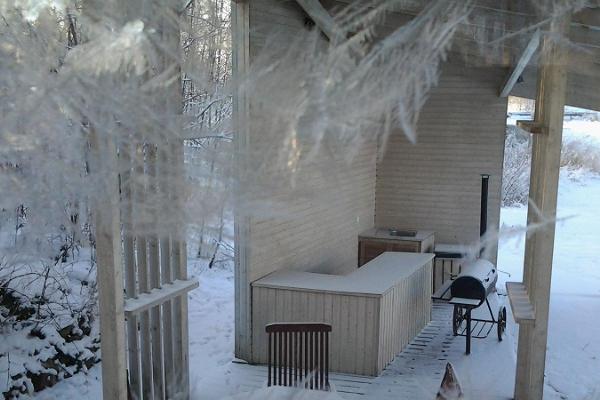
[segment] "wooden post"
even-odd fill
[[[176,377],[178,380],[178,398],[185,399],[189,399],[190,395],[189,386],[189,343],[188,312],[188,294],[173,299],[173,324],[175,328],[173,343],[174,363],[179,369]],[[185,238],[185,231],[182,228],[172,235],[171,259],[172,263],[172,272],[177,280],[187,280],[187,248]],[[173,192],[174,196],[173,202],[180,210],[183,205],[183,200],[179,194],[182,189],[184,173],[184,165],[183,142],[175,140],[171,147],[171,154],[173,158],[173,165],[175,166],[176,188]]]
[[[162,305],[162,316],[164,360],[165,378],[165,394],[168,399],[175,397],[177,391],[176,378],[176,370],[179,366],[175,364],[173,352],[173,329],[180,329],[173,326],[173,302],[169,300]],[[159,241],[160,247],[161,284],[167,284],[172,283],[173,279],[171,253],[171,228],[167,219],[168,215],[163,215],[162,218],[163,229],[167,229],[167,232],[162,231]],[[168,197],[171,191],[169,171],[169,162],[173,159],[168,157],[170,147],[165,142],[159,152],[159,160],[158,164],[161,177],[159,184],[159,189],[161,196]],[[181,366],[181,368],[187,368],[187,366]],[[177,190],[176,186],[173,187]]]
[[[526,240],[524,274],[524,283],[535,311],[535,321],[529,324],[521,324],[519,334],[515,395],[515,400],[541,400],[543,395],[551,279],[558,188],[564,109],[566,98],[567,74],[567,51],[551,34],[567,34],[570,18],[566,17],[552,22],[549,35],[545,36],[542,43],[536,102],[535,120],[541,127],[542,132],[533,135],[530,195],[531,203],[528,212],[528,225],[546,222],[542,228],[531,233]]]
[[[152,398],[153,388],[152,379],[151,356],[150,316],[148,310],[139,315],[140,327],[141,368],[142,382],[142,399]],[[150,292],[148,272],[148,256],[146,234],[143,230],[145,215],[138,213],[136,220],[134,223],[134,229],[139,230],[136,239],[137,266],[139,294]],[[134,193],[134,200],[138,208],[144,209],[146,196],[145,177],[145,145],[140,144],[136,146],[134,173],[138,182],[137,189]]]
[[[235,239],[235,357],[242,359],[249,360],[251,356],[251,315],[250,284],[248,280],[247,267],[249,234],[249,219],[241,199],[242,189],[240,185],[241,175],[245,169],[245,158],[248,154],[248,140],[249,106],[247,96],[241,83],[249,69],[250,62],[249,41],[249,2],[240,0],[232,3],[232,12],[233,76],[237,88],[234,94],[233,111],[237,179],[235,191],[235,219],[234,223]]]
[[[123,229],[124,233],[123,244],[123,248],[125,275],[125,291],[127,298],[136,298],[138,294],[137,289],[137,285],[135,251],[133,227],[133,206],[132,169],[134,162],[131,143],[125,143],[122,148],[120,153],[121,165],[121,188],[123,199]],[[128,374],[130,391],[135,398],[141,398],[140,359],[140,344],[138,330],[138,320],[137,316],[131,316],[127,321]]]
[[[96,238],[97,264],[97,277],[100,319],[101,350],[102,356],[102,378],[103,398],[107,400],[127,400],[127,385],[124,308],[124,289],[121,238],[119,192],[117,171],[113,169],[117,162],[116,146],[110,137],[99,137],[92,127],[91,138],[91,145],[94,152],[94,171],[106,185],[98,191],[94,206]]]
[[[148,194],[152,204],[151,208],[153,224],[149,224],[150,230],[148,237],[148,260],[150,289],[161,288],[160,271],[160,266],[159,241],[157,231],[160,229],[155,222],[159,217],[159,212],[158,187],[157,182],[158,178],[157,167],[157,146],[154,144],[148,144],[147,162],[148,168],[149,183]],[[162,313],[161,306],[157,305],[150,310],[151,347],[152,349],[152,370],[154,393],[155,398],[164,398],[164,376],[162,343]]]

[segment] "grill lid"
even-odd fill
[[[496,267],[490,261],[479,259],[474,261],[466,263],[461,267],[461,272],[458,276],[452,283],[450,290],[452,297],[466,298],[479,300],[482,303],[489,294],[495,287],[498,277]]]

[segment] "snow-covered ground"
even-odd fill
[[[600,262],[600,175],[562,169],[560,181],[558,211],[560,220],[557,226],[553,274],[545,399],[600,399]],[[231,265],[209,269],[204,262],[198,262],[192,259],[190,263],[190,273],[198,277],[201,283],[200,288],[190,293],[190,367],[193,399],[217,399],[216,394],[205,391],[210,381],[220,380],[232,390],[236,384],[227,378],[227,365],[233,358],[234,285]],[[87,375],[79,374],[36,396],[42,399],[101,399],[100,366],[94,366]],[[524,237],[500,238],[498,265],[501,271],[499,287],[502,292],[505,281],[520,281],[522,273]],[[586,135],[600,143],[600,122],[580,121],[568,121],[565,127],[565,139]],[[507,226],[523,226],[526,221],[526,207],[502,209],[501,223]],[[509,329],[517,330],[514,322],[509,320]],[[492,368],[483,373],[501,373]]]
[[[576,137],[588,140],[596,145],[600,145],[600,122],[596,121],[582,120],[573,120],[569,121],[565,121],[563,135],[565,139],[568,139]]]
[[[547,398],[590,399],[600,399],[600,313],[600,232],[598,228],[600,221],[600,177],[590,174],[576,174],[563,169],[561,173],[558,206],[558,218],[562,219],[557,224],[554,256],[546,375],[547,383],[545,394]],[[521,281],[524,251],[524,237],[501,240],[497,267],[511,275],[500,274],[501,288],[505,281]],[[502,209],[501,223],[507,226],[522,226],[526,224],[527,207]]]
[[[190,365],[190,379],[192,394],[194,399],[214,398],[203,390],[208,381],[227,381],[223,375],[225,366],[234,358],[234,286],[232,266],[213,269],[208,269],[201,263],[194,267],[194,274],[200,279],[201,287],[190,294],[189,309]]]
[[[224,366],[233,359],[234,339],[234,286],[232,265],[220,266],[208,270],[206,262],[191,259],[189,266],[189,273],[199,279],[201,283],[199,288],[191,292],[189,296],[189,331],[190,353],[190,383],[194,399],[214,399],[210,395],[203,391],[205,385],[212,380],[225,381],[223,374]],[[34,398],[46,400],[63,399],[101,400],[101,369],[99,364],[89,370],[87,374],[78,374],[73,377],[60,382],[56,386],[37,393]]]

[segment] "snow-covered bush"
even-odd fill
[[[0,333],[2,337],[0,344],[0,370],[6,378],[0,381],[0,391],[7,399],[41,390],[90,367],[99,361],[99,338],[97,326],[94,322],[96,313],[96,298],[95,265],[90,259],[89,250],[76,255],[77,261],[62,262],[62,256],[52,263],[1,259],[0,264]]]
[[[531,148],[529,135],[514,125],[508,125],[505,141],[504,162],[503,169],[502,206],[510,206],[522,204],[527,204],[529,189],[529,185],[531,161]]]
[[[565,167],[574,170],[583,170],[596,173],[600,173],[600,144],[597,142],[584,137],[566,137],[563,141],[561,156],[561,167]]]
[[[505,150],[503,171],[502,206],[526,205],[528,200],[531,163],[531,140],[530,135],[514,125],[508,125],[505,142]],[[600,129],[600,123],[586,124],[585,128],[591,131],[587,133],[583,132],[572,133],[569,127],[569,123],[565,121],[565,130],[561,152],[561,168],[566,168],[573,171],[600,173],[600,143],[589,135],[596,129]]]

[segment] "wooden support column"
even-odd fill
[[[135,245],[133,225],[133,179],[132,168],[135,162],[135,158],[133,156],[131,143],[125,143],[121,149],[120,156],[121,165],[120,169],[121,173],[121,192],[123,197],[122,206],[123,234],[123,251],[125,275],[125,293],[127,298],[134,298],[138,297]],[[136,316],[132,316],[126,321],[127,333],[128,371],[130,392],[134,398],[142,398],[141,385],[140,350],[140,341],[138,331],[139,320]]]
[[[535,313],[535,319],[529,323],[521,323],[519,332],[518,353],[515,392],[515,400],[541,400],[543,396],[551,280],[557,201],[564,109],[566,99],[568,54],[566,48],[555,40],[554,34],[567,34],[570,18],[565,17],[552,22],[549,34],[543,37],[538,75],[538,83],[536,101],[535,122],[540,128],[540,132],[533,135],[530,192],[529,196],[531,201],[528,212],[528,225],[543,223],[541,228],[534,231],[527,237],[525,251],[524,284]]]
[[[176,371],[177,387],[177,398],[184,400],[190,399],[189,364],[189,335],[188,312],[188,298],[187,294],[178,296],[173,299],[173,324],[176,328],[173,333],[173,349],[174,365],[179,369]],[[187,269],[187,249],[184,229],[180,229],[172,233],[171,253],[172,269],[173,278],[182,281],[188,280]],[[183,191],[184,179],[184,165],[183,142],[178,140],[173,140],[171,147],[171,154],[176,169],[175,175],[176,181],[175,185],[178,189],[173,191],[173,202],[181,211],[185,201],[179,193]],[[178,218],[183,218],[180,210]],[[198,286],[196,283],[194,287]]]
[[[250,11],[249,0],[239,0],[232,3],[233,77],[237,88],[234,94],[233,107],[233,114],[235,138],[236,172],[235,202],[235,219],[234,223],[235,237],[235,356],[240,359],[249,360],[251,356],[251,291],[247,271],[248,249],[247,244],[250,240],[249,217],[243,204],[242,197],[241,177],[246,169],[245,157],[248,155],[249,101],[242,82],[250,67],[249,24],[249,17]]]
[[[150,321],[149,311],[145,311],[139,315],[140,327],[140,336],[142,396],[143,399],[152,398],[153,389],[152,376]],[[137,255],[136,259],[137,263],[138,295],[150,292],[148,272],[148,249],[145,232],[136,236],[136,251]],[[137,189],[133,194],[135,204],[139,207],[145,207],[146,192],[145,181],[145,145],[141,144],[136,146],[134,173],[139,183]],[[138,216],[134,222],[134,229],[141,229],[143,218]]]
[[[99,175],[105,184],[104,190],[98,190],[94,205],[97,261],[97,276],[100,322],[102,369],[102,381],[103,399],[118,400],[127,400],[127,390],[126,351],[124,309],[124,292],[120,216],[118,177],[117,172],[114,167],[117,163],[116,147],[111,137],[101,137],[92,129],[90,137],[91,146],[94,151],[93,160],[94,173]]]
[[[150,309],[150,319],[152,362],[152,370],[154,397],[160,399],[164,398],[165,377],[164,372],[163,357],[162,346],[163,348],[162,327],[161,323],[162,317],[162,311],[160,305],[156,305]],[[157,232],[160,227],[152,225],[148,237],[148,260],[150,289],[157,289],[161,287],[160,274],[160,266],[159,241]],[[149,180],[148,195],[153,203],[151,207],[151,215],[152,221],[157,221],[159,217],[158,214],[159,210],[156,208],[158,192],[157,182],[158,178],[157,163],[157,154],[158,152],[156,144],[148,144],[147,164]]]

